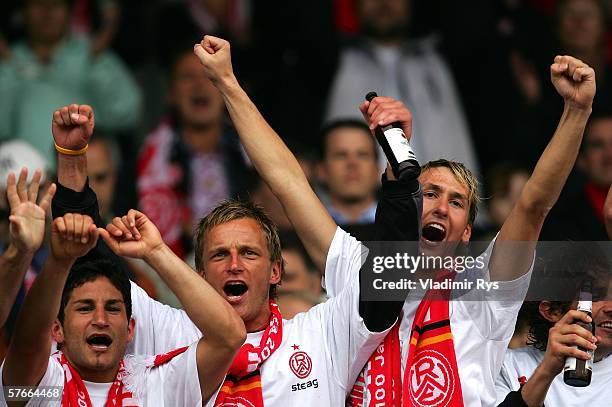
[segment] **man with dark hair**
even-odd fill
[[[538,407],[543,405],[554,406],[603,406],[609,404],[609,384],[612,377],[612,335],[612,302],[609,297],[612,292],[611,264],[604,253],[605,247],[599,247],[597,242],[566,242],[554,250],[537,268],[544,270],[537,276],[551,285],[550,281],[562,282],[563,287],[558,287],[553,294],[561,300],[532,301],[525,304],[529,327],[528,347],[507,350],[499,377],[496,382],[497,400],[500,406]],[[585,388],[572,387],[564,383],[562,372],[568,356],[582,360],[593,360],[591,384]],[[591,282],[593,298],[591,318],[581,311],[576,310],[578,300],[576,288],[587,279]],[[593,323],[594,333],[580,326],[576,322]],[[592,356],[575,346],[594,352]],[[612,193],[607,197],[612,201]]]
[[[429,298],[405,301],[402,320],[385,340],[385,346],[370,359],[362,382],[350,401],[356,404],[397,403],[401,397],[405,405],[434,403],[453,405],[489,405],[495,401],[494,383],[501,366],[502,356],[512,335],[517,314],[529,284],[536,243],[547,212],[554,203],[574,163],[595,93],[595,77],[592,69],[577,59],[567,56],[557,56],[550,68],[552,83],[566,104],[559,126],[511,213],[497,236],[482,255],[486,260],[478,275],[487,282],[495,282],[498,288],[491,292],[476,289],[469,301],[446,301],[432,311],[433,303]],[[336,226],[310,188],[296,160],[275,133],[269,128],[236,79],[231,67],[229,42],[206,35],[195,50],[210,78],[223,94],[230,114],[250,159],[281,202],[315,264],[326,270],[325,285],[332,298],[352,284],[356,274],[346,262],[348,257],[360,265],[362,245]],[[456,254],[470,239],[478,199],[476,178],[463,164],[448,160],[436,160],[424,166],[419,179],[423,192],[422,214],[417,201],[420,189],[418,182],[383,181],[383,202],[394,196],[401,198],[389,206],[404,206],[401,219],[383,221],[388,236],[396,236],[396,240],[419,240],[424,254]],[[370,102],[363,102],[360,108],[371,130],[398,122],[409,139],[412,132],[412,115],[401,102],[389,97],[376,97]],[[422,230],[406,229],[406,217],[422,223]],[[396,367],[392,372],[379,364],[379,355]],[[432,363],[444,370],[444,374],[427,374]],[[419,343],[420,334],[426,332],[429,338]],[[391,317],[383,311],[378,317]],[[431,358],[432,353],[444,356]],[[374,377],[384,377],[382,383]]]
[[[97,228],[90,217],[77,214],[67,214],[54,220],[51,238],[51,255],[29,292],[19,317],[16,330],[1,371],[1,379],[6,401],[28,401],[14,394],[14,386],[34,386],[42,390],[49,386],[60,393],[29,396],[35,404],[52,399],[66,407],[114,405],[177,406],[213,405],[215,393],[245,336],[244,324],[228,303],[216,293],[209,284],[173,254],[163,242],[157,229],[143,214],[135,212],[137,222],[134,226],[139,234],[138,242],[112,237],[107,230]],[[163,276],[177,275],[176,281],[168,281],[173,290],[179,285],[189,286],[189,294],[178,289],[177,295],[199,329],[206,330],[207,335],[191,344],[165,354],[153,357],[141,355],[124,356],[128,343],[132,341],[135,333],[135,322],[132,316],[131,284],[120,268],[106,260],[84,261],[74,267],[75,260],[85,254],[96,245],[100,232],[109,245],[119,254],[143,259]],[[62,350],[50,356],[51,339],[50,332]]]
[[[319,305],[289,321],[283,319],[273,298],[275,285],[281,280],[283,266],[277,229],[260,209],[250,204],[234,201],[225,201],[214,208],[198,225],[196,244],[198,271],[241,316],[248,332],[247,342],[242,348],[229,369],[229,373],[215,403],[221,405],[246,400],[256,406],[278,403],[340,405],[369,355],[373,352],[401,309],[401,304],[392,312],[377,313],[375,307],[365,307],[360,300],[358,271],[361,264],[361,248],[337,264],[350,269],[350,283],[332,300]],[[61,185],[54,206],[55,213],[63,213],[69,206],[98,218],[95,196],[87,186],[86,148],[93,131],[93,113],[88,106],[71,105],[58,110],[54,116],[54,135],[59,153],[58,180]],[[157,303],[132,284],[132,299],[137,328],[134,340],[128,348],[128,353],[141,354],[162,353],[193,342],[202,336],[200,329],[189,318],[190,314]],[[114,219],[104,239],[115,253],[123,254],[123,244],[140,245],[143,237],[137,227],[144,217],[142,213],[133,210],[123,217]],[[177,293],[181,292],[195,299],[189,284],[182,283],[179,273],[159,272],[163,279]],[[345,245],[344,241],[337,241],[335,245]],[[260,122],[253,129],[261,130]],[[146,252],[146,244],[140,249]]]
[[[322,182],[326,185],[329,199],[326,206],[330,214],[336,223],[341,225],[354,224],[373,224],[376,211],[376,193],[379,183],[377,164],[377,147],[369,132],[369,128],[361,121],[354,119],[346,119],[331,122],[323,128],[321,133],[322,137],[321,142],[322,151],[318,174]]]

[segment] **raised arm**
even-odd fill
[[[159,232],[153,223],[141,212],[131,209],[126,216],[114,219],[112,224],[105,229],[99,229],[102,236],[108,245],[117,255],[143,259],[155,270],[178,298],[193,323],[205,334],[198,344],[197,355],[198,371],[203,400],[210,398],[225,376],[236,353],[246,338],[246,331],[243,321],[230,305],[200,276],[177,256],[172,251],[163,241]]]
[[[195,45],[195,53],[200,59],[208,76],[221,93],[233,122],[238,132],[241,142],[254,166],[273,192],[278,197],[301,240],[318,269],[324,270],[327,253],[336,229],[336,225],[310,186],[297,160],[278,135],[267,123],[238,82],[232,70],[230,51],[230,45],[227,41],[207,35],[200,44]]]
[[[26,272],[32,260],[34,254],[41,246],[44,236],[46,213],[56,189],[56,184],[52,184],[41,199],[39,205],[36,204],[41,176],[41,171],[36,171],[28,188],[26,184],[28,171],[25,167],[20,173],[17,184],[13,173],[9,174],[7,181],[7,197],[11,212],[9,217],[10,227],[10,243],[7,249],[0,257],[0,328],[4,325],[17,294]]]
[[[70,269],[77,258],[83,255],[93,247],[97,240],[97,230],[91,218],[77,214],[68,214],[63,217],[58,218],[54,221],[51,236],[51,253],[46,261],[42,271],[36,279],[29,291],[19,315],[14,336],[8,350],[3,371],[3,381],[4,385],[23,386],[34,386],[38,384],[46,371],[49,359],[49,350],[51,346],[51,329],[59,311],[62,291]]]
[[[87,105],[81,105],[73,104],[71,105],[62,107],[53,113],[52,124],[52,131],[57,153],[57,162],[58,180],[59,184],[76,192],[81,192],[85,189],[87,178],[87,166],[86,149],[93,133],[95,124],[94,113],[91,107]]]
[[[528,271],[533,261],[533,253],[544,221],[548,213],[557,200],[577,157],[585,126],[592,109],[592,104],[595,93],[595,75],[594,70],[578,59],[568,56],[557,56],[551,66],[551,80],[557,91],[564,100],[564,109],[557,128],[551,140],[539,160],[519,199],[502,227],[496,243],[510,241],[523,243],[508,243],[495,245],[490,265],[491,280],[510,280],[518,278]]]

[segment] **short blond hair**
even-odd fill
[[[443,159],[437,159],[439,160],[429,161],[421,167],[421,173],[434,168],[447,168],[460,183],[467,187],[468,191],[468,203],[469,207],[468,218],[468,222],[471,226],[474,222],[477,214],[478,206],[481,200],[479,193],[479,184],[478,180],[472,171],[467,168],[463,163],[451,160]]]

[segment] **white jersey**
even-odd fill
[[[202,400],[196,360],[197,341],[191,345],[185,352],[176,356],[167,362],[158,366],[148,368],[153,358],[141,355],[125,355],[124,362],[127,375],[123,381],[128,391],[133,392],[133,405],[149,407],[174,406],[196,407],[202,405]],[[51,356],[45,373],[38,386],[43,387],[51,386],[63,389],[65,372],[61,365],[55,357]],[[96,383],[84,382],[90,394],[93,407],[106,406],[106,398],[103,392],[107,394],[112,383]],[[61,406],[61,398],[52,401],[47,398],[32,399],[27,403],[27,407],[48,406]],[[205,407],[213,407],[216,395],[212,395]],[[0,384],[2,382],[0,368]]]
[[[452,333],[463,398],[465,406],[493,406],[496,399],[495,381],[499,373],[507,346],[513,334],[517,316],[523,300],[527,292],[531,275],[532,264],[529,272],[514,281],[499,281],[497,289],[488,293],[484,290],[473,290],[466,295],[470,300],[457,300],[449,301],[450,326]],[[416,311],[423,296],[409,295],[403,306],[403,317],[401,321],[399,333],[402,358],[402,381],[408,356],[410,332]],[[339,274],[342,268],[328,267],[338,261],[337,257],[344,254],[329,250],[324,284],[330,298],[335,296],[351,277],[345,274]],[[479,273],[484,280],[489,281],[488,265],[494,245],[495,238],[482,255],[485,266]],[[356,247],[348,250],[358,250]]]
[[[546,396],[544,404],[548,406],[580,407],[584,406],[595,407],[611,406],[610,389],[612,385],[612,356],[593,364],[591,383],[588,387],[579,388],[566,385],[563,380],[563,372],[556,376],[552,382]],[[522,376],[529,379],[544,357],[544,352],[530,346],[518,349],[508,349],[501,371],[496,383],[496,387],[498,402],[503,401],[507,394],[520,388],[518,378]]]
[[[343,270],[328,270],[328,272],[350,276],[349,282],[335,298],[297,315],[292,320],[283,320],[282,343],[262,365],[260,370],[264,405],[269,406],[285,406],[298,405],[322,407],[327,406],[342,406],[357,377],[370,355],[384,338],[387,332],[373,333],[368,330],[359,314],[359,280],[358,275],[361,265],[361,245],[352,237],[339,228],[330,246],[330,252],[339,253],[333,267]],[[198,339],[201,335],[184,311],[165,306],[153,300],[139,287],[132,285],[133,312],[137,325],[130,351],[139,354],[163,353]],[[247,342],[258,345],[264,332],[248,333]]]

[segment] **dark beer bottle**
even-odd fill
[[[578,349],[587,353],[591,356],[587,361],[573,357],[566,358],[564,369],[564,382],[570,386],[579,387],[584,387],[589,385],[591,381],[593,360],[593,350],[587,349],[577,346]],[[581,311],[592,317],[592,286],[590,281],[585,281],[582,285],[580,290],[579,299],[577,310]],[[594,333],[594,327],[593,323],[586,323],[578,320],[577,324],[590,332]]]
[[[385,126],[377,126],[375,130],[375,135],[377,140],[384,152],[394,174],[397,179],[416,179],[420,174],[420,166],[412,149],[399,123],[395,122]],[[365,95],[366,100],[370,102],[377,96],[377,92],[370,92]]]

